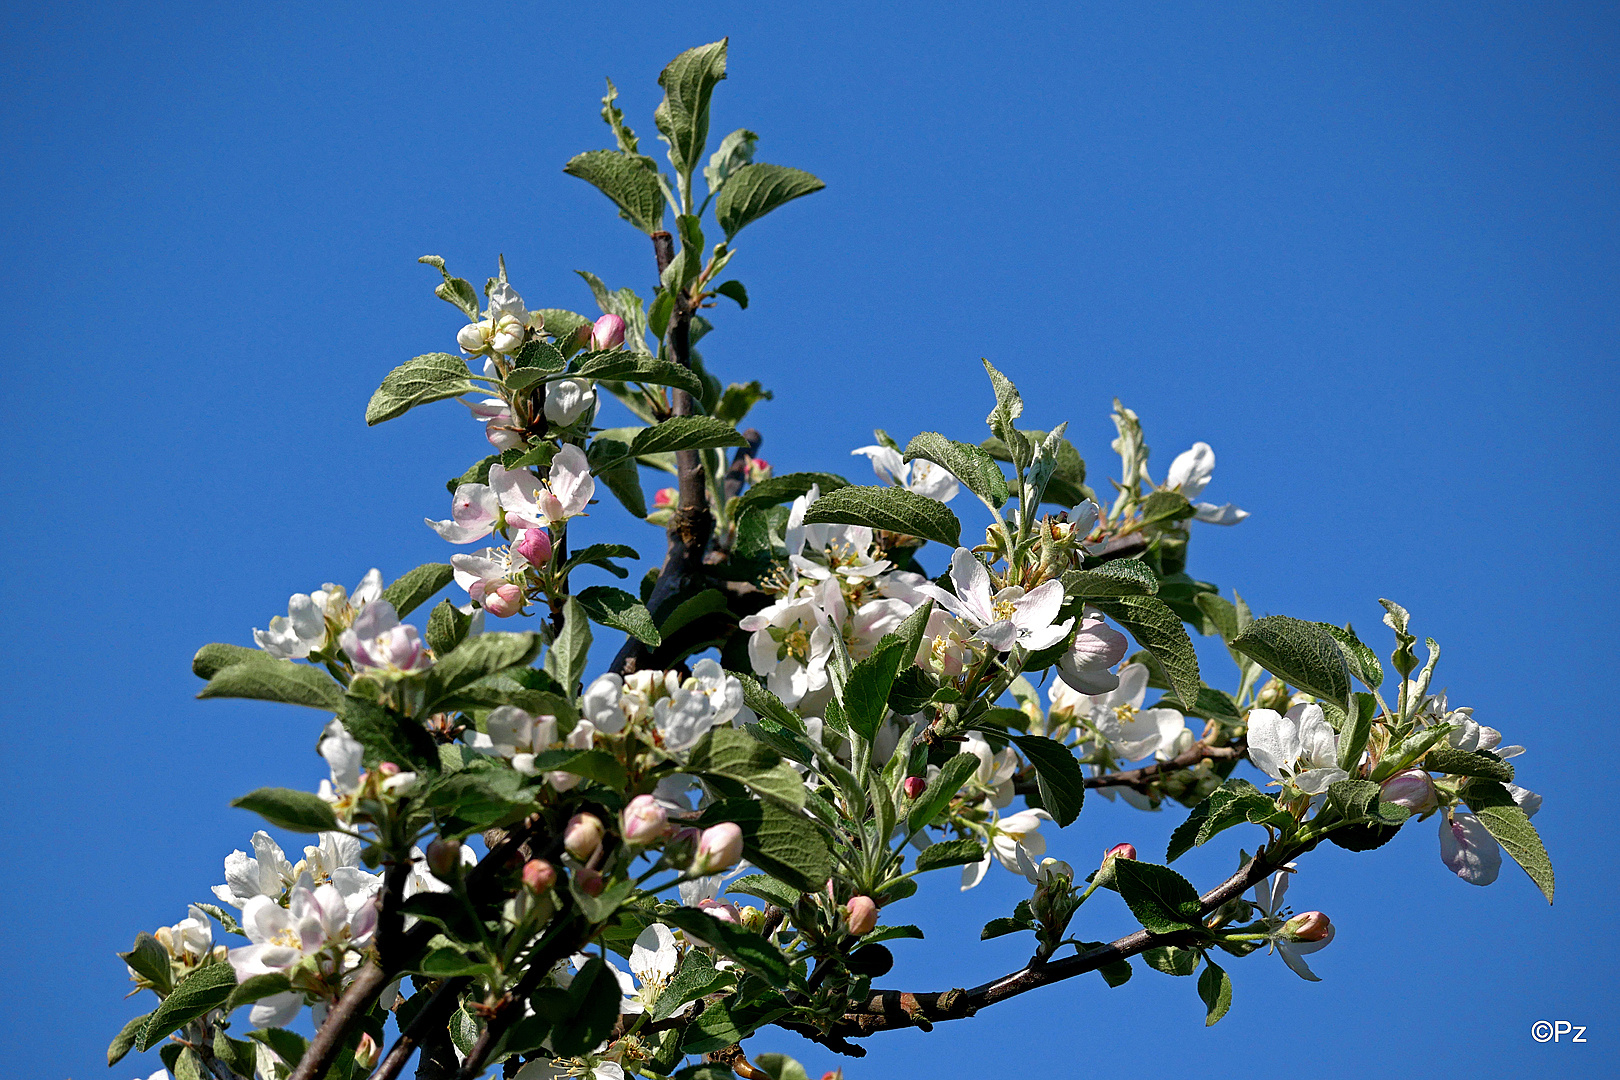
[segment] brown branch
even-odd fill
[[[1231,760],[1243,757],[1246,753],[1246,745],[1241,739],[1231,745],[1220,747],[1199,743],[1171,760],[1134,769],[1086,777],[1084,783],[1086,788],[1128,787],[1146,793],[1155,779],[1166,774],[1195,766],[1202,760]],[[1021,772],[1015,779],[1015,793],[1025,795],[1037,792],[1037,787],[1033,775],[1026,776]]]
[[[435,1032],[442,1032],[457,1004],[461,990],[472,980],[465,977],[449,980],[441,985],[401,1033],[371,1076],[369,1080],[395,1080],[418,1046],[431,1047]],[[424,1050],[423,1068],[428,1068],[428,1051]],[[417,1076],[423,1076],[420,1067]]]
[[[973,988],[924,993],[875,990],[863,1001],[855,1003],[830,1033],[835,1037],[862,1037],[884,1030],[915,1026],[928,1031],[935,1022],[969,1017],[981,1009],[1040,987],[1083,974],[1158,946],[1183,943],[1191,936],[1185,931],[1160,936],[1142,929],[1108,944],[1056,961],[1034,962],[1024,968]],[[1277,864],[1263,849],[1232,877],[1200,897],[1201,912],[1208,913],[1247,890],[1276,869]]]
[[[574,929],[560,928],[551,943],[527,960],[527,968],[519,982],[504,994],[462,1063],[459,1080],[472,1080],[481,1075],[490,1055],[511,1026],[523,1017],[525,1004],[558,961],[582,948],[596,929],[579,915],[569,917]]]
[[[666,558],[645,607],[656,615],[661,605],[682,592],[703,572],[703,560],[714,526],[701,455],[697,450],[676,451],[679,502],[667,528]],[[677,290],[667,336],[670,359],[686,368],[691,369],[690,327],[694,310],[689,296]],[[634,671],[651,657],[648,648],[634,637],[628,637],[609,670],[623,675]],[[672,236],[661,230],[652,235],[659,274],[665,270],[673,258]],[[689,392],[673,388],[671,416],[693,416],[694,405]]]

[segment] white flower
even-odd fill
[[[1022,875],[1033,884],[1038,883],[1038,860],[1046,851],[1045,841],[1038,831],[1041,822],[1054,820],[1045,809],[1027,809],[1001,819],[989,826],[990,832],[989,850],[982,862],[963,866],[961,892],[973,888],[981,881],[993,857],[1009,870]]]
[[[1147,691],[1148,671],[1143,664],[1128,664],[1119,671],[1119,686],[1107,694],[1086,696],[1076,710],[1086,718],[1108,744],[1114,757],[1121,761],[1133,761],[1152,756],[1163,747],[1174,744],[1186,726],[1184,716],[1176,710],[1168,708],[1141,709]]]
[[[607,673],[596,678],[585,691],[582,701],[582,711],[585,717],[596,729],[608,734],[615,734],[622,730],[627,720],[633,718],[626,710],[623,691],[625,684],[623,678],[615,673]]]
[[[1439,831],[1442,862],[1460,878],[1472,884],[1483,886],[1495,881],[1502,865],[1502,851],[1499,844],[1475,814],[1458,811],[1449,811],[1441,815]],[[1531,818],[1540,809],[1543,799],[1539,794],[1509,783],[1507,789],[1517,805]]]
[[[803,523],[808,509],[819,497],[819,485],[813,485],[808,493],[793,500],[784,530],[784,540],[789,562],[799,573],[816,581],[826,581],[835,573],[851,581],[874,578],[892,568],[892,563],[887,559],[872,559],[873,531],[864,526]],[[806,548],[823,562],[814,561],[803,554]]]
[[[986,647],[974,637],[974,627],[937,606],[930,614],[916,662],[947,679],[954,679],[962,675],[968,667],[979,659]]]
[[[1230,526],[1244,520],[1249,514],[1229,503],[1221,506],[1194,501],[1208,484],[1215,464],[1215,453],[1207,443],[1197,441],[1192,448],[1177,456],[1171,464],[1166,483],[1166,488],[1177,491],[1193,503],[1198,521]]]
[[[1269,924],[1278,930],[1288,919],[1281,903],[1289,885],[1290,873],[1281,871],[1258,883],[1254,891],[1255,901]],[[1335,929],[1330,925],[1326,937],[1314,942],[1290,941],[1280,936],[1272,938],[1272,944],[1287,966],[1303,979],[1310,981],[1320,981],[1301,957],[1324,948],[1333,940]],[[1285,870],[1293,870],[1296,864],[1288,863]]]
[[[1052,694],[1057,694],[1057,686],[1064,684],[1083,695],[1096,695],[1117,689],[1120,677],[1109,669],[1125,657],[1128,645],[1124,635],[1106,624],[1100,612],[1088,608],[1083,611],[1081,624],[1068,650],[1057,663],[1060,683],[1054,683]]]
[[[547,481],[543,483],[527,470],[509,471],[497,464],[491,466],[489,480],[509,523],[522,528],[547,528],[582,514],[595,493],[595,486],[585,454],[579,447],[570,444],[562,447],[552,460]]]
[[[423,520],[444,539],[455,544],[468,544],[493,533],[498,515],[499,505],[493,490],[485,484],[464,484],[458,486],[453,496],[451,519],[438,521],[427,518]]]
[[[611,1061],[600,1061],[593,1065],[576,1059],[555,1059],[535,1058],[522,1066],[515,1075],[515,1080],[587,1080],[626,1080],[626,1075],[619,1064]]]
[[[226,883],[212,887],[213,895],[222,902],[241,909],[252,897],[264,895],[279,899],[296,879],[292,865],[286,858],[280,846],[265,831],[254,832],[250,842],[254,850],[253,857],[237,849],[224,859]]]
[[[906,464],[897,450],[879,445],[872,445],[852,450],[852,456],[868,456],[877,477],[891,485],[903,487],[923,496],[942,502],[948,502],[958,494],[960,486],[956,477],[947,470],[932,462],[920,459]]]
[[[932,584],[919,586],[917,590],[934,599],[953,614],[977,628],[974,637],[998,651],[1006,651],[1017,645],[1033,652],[1052,646],[1065,637],[1074,624],[1072,619],[1053,625],[1064,598],[1062,584],[1055,580],[1048,581],[1027,592],[1018,586],[1006,587],[992,594],[990,575],[983,563],[967,549],[958,547],[952,558],[951,579],[956,592],[955,596]]]
[[[506,603],[507,595],[496,599],[497,592],[503,585],[512,584],[519,586],[515,593],[505,592],[516,596],[518,605],[522,603],[522,585],[530,565],[522,555],[510,546],[484,548],[470,554],[456,554],[451,557],[454,581],[468,593],[471,599],[493,613],[503,617],[513,613],[512,607]]]
[[[1294,705],[1283,717],[1269,709],[1252,709],[1248,715],[1248,750],[1251,761],[1277,783],[1290,782],[1303,793],[1314,795],[1324,793],[1332,783],[1348,778],[1348,773],[1337,766],[1337,735],[1326,720],[1319,704]]]
[[[451,891],[451,886],[433,875],[429,869],[425,852],[418,846],[413,845],[411,852],[411,871],[405,882],[402,892],[405,899],[420,893],[432,893],[441,894]],[[478,860],[476,853],[469,845],[463,844],[460,850],[460,860],[464,869],[475,866]]]
[[[563,427],[571,426],[583,418],[588,422],[597,408],[598,395],[592,383],[585,379],[561,379],[547,384],[543,408],[546,419],[552,424]]]
[[[1015,794],[1013,778],[1018,769],[1019,761],[1016,752],[1010,747],[1004,748],[999,754],[994,752],[987,741],[975,733],[969,733],[964,737],[963,750],[977,756],[981,760],[975,775],[975,781],[992,792],[992,804],[999,809],[1010,805]]]
[[[553,747],[557,742],[557,722],[555,716],[547,715],[536,718],[527,712],[514,706],[501,706],[491,711],[486,720],[486,729],[493,754],[510,760],[514,769],[522,774],[532,776],[538,772],[534,764],[535,757]]]
[[[360,673],[412,674],[424,671],[432,665],[432,659],[425,648],[415,627],[401,624],[393,605],[384,599],[367,605],[351,626],[340,635],[339,644]]]
[[[261,830],[252,835],[251,842],[255,855],[249,856],[240,850],[234,851],[224,860],[226,883],[212,887],[213,896],[232,907],[243,908],[251,898],[262,895],[278,900],[295,884],[311,890],[322,884],[332,884],[342,894],[351,912],[381,888],[381,876],[360,869],[361,843],[354,837],[334,832],[320,833],[317,845],[304,847],[304,858],[296,866],[290,863],[280,847],[268,834]],[[356,787],[358,783],[358,754],[353,757]]]
[[[271,618],[268,631],[253,630],[254,638],[259,647],[281,659],[301,659],[324,648],[328,640],[328,623],[344,628],[351,624],[359,611],[382,595],[383,585],[380,570],[373,568],[357,587],[351,598],[341,586],[329,583],[311,594],[295,594],[289,599],[288,616]]]
[[[788,706],[796,705],[807,696],[827,686],[829,681],[827,666],[831,653],[834,629],[813,594],[806,591],[785,597],[740,621],[739,628],[750,633],[749,656],[754,671],[765,677],[768,688]],[[830,591],[837,593],[837,583],[829,580]]]
[[[674,935],[668,926],[660,923],[652,923],[638,936],[629,954],[629,968],[640,985],[624,995],[620,1012],[633,1015],[641,1013],[652,1007],[672,979],[680,960],[680,954]],[[673,1015],[684,1015],[694,1003],[689,1002]],[[623,987],[627,979],[615,969]]]
[[[206,913],[196,905],[189,905],[187,918],[172,926],[160,929],[155,936],[165,947],[172,957],[189,966],[193,966],[211,955],[213,946],[212,935],[212,925]]]
[[[352,946],[362,946],[369,941],[376,927],[376,905],[367,903],[351,916],[341,893],[329,884],[313,890],[295,886],[285,909],[268,896],[253,896],[243,910],[242,927],[251,944],[230,950],[227,956],[240,983],[256,975],[287,972],[306,957],[334,948],[341,952]],[[295,993],[268,999],[254,1008],[251,1020],[255,1027],[279,1026],[290,1021],[297,1012],[301,998]]]
[[[340,721],[334,719],[328,723],[318,744],[318,753],[327,761],[330,771],[330,780],[321,781],[319,796],[330,802],[335,802],[358,793],[361,785],[362,745],[346,731]]]
[[[508,405],[499,398],[487,398],[475,402],[460,398],[461,403],[468,407],[474,419],[485,423],[486,440],[498,450],[510,449],[522,443],[524,437],[514,427],[513,415]],[[486,374],[493,370],[493,364],[486,367]]]

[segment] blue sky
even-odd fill
[[[1154,1060],[1269,1071],[1294,1061],[1319,1076],[1495,1071],[1596,1077],[1615,1033],[1613,894],[1620,882],[1604,805],[1614,665],[1617,237],[1616,16],[1602,5],[981,4],[617,5],[57,5],[4,11],[0,233],[10,284],[0,295],[13,358],[1,389],[6,713],[15,742],[0,764],[6,813],[0,1074],[93,1077],[108,1039],[135,1010],[114,953],[139,931],[181,919],[256,825],[228,800],[261,784],[314,785],[318,720],[289,707],[197,701],[188,658],[205,641],[246,642],[295,592],[445,558],[445,546],[418,522],[447,510],[443,481],[484,452],[478,428],[449,404],[368,431],[361,411],[383,373],[410,356],[448,347],[460,316],[432,296],[426,252],[480,282],[501,252],[530,306],[590,307],[575,268],[648,290],[649,244],[560,164],[609,140],[596,115],[604,74],[649,145],[657,70],[680,49],[731,34],[731,77],[717,93],[713,129],[759,131],[759,158],[812,170],[828,188],[747,230],[733,266],[753,305],[720,311],[703,353],[723,379],[762,379],[777,395],[753,415],[776,467],[846,470],[873,427],[978,439],[989,399],[977,358],[987,355],[1022,386],[1033,425],[1064,421],[1096,478],[1109,473],[1112,397],[1142,414],[1157,469],[1197,438],[1220,455],[1210,496],[1253,512],[1241,527],[1198,531],[1189,569],[1266,612],[1353,623],[1386,653],[1376,598],[1395,597],[1446,650],[1437,681],[1529,751],[1518,776],[1548,798],[1537,822],[1559,872],[1554,908],[1511,866],[1488,890],[1462,884],[1439,864],[1432,820],[1371,855],[1313,852],[1289,899],[1329,911],[1339,930],[1308,986],[1265,955],[1232,964],[1233,1012],[1207,1031],[1192,983],[1145,971],[1116,991],[1089,977],[1011,1002],[974,1020],[877,1039],[848,1075],[1012,1076],[1045,1069],[1137,1069]],[[889,986],[942,990],[1017,968],[1021,941],[976,942],[978,926],[1012,907],[1023,885],[999,870],[964,898],[946,872],[911,903],[929,943],[901,943]],[[1098,800],[1051,847],[1081,865],[1121,839],[1157,855],[1179,814],[1145,815]],[[1235,866],[1237,837],[1189,854],[1177,867],[1206,886]],[[657,552],[659,536],[604,509],[586,530]],[[1588,1026],[1587,1045],[1535,1045],[1528,1027],[1543,1017]],[[831,1055],[778,1031],[757,1047],[798,1053],[818,1076]],[[1106,939],[1131,925],[1105,897],[1085,934]],[[1204,650],[1209,679],[1230,679],[1219,649]]]

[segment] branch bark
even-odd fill
[[[1083,974],[1157,946],[1185,943],[1188,933],[1157,935],[1141,930],[1086,952],[1054,961],[1036,963],[973,988],[921,993],[877,989],[847,1012],[830,1034],[833,1038],[862,1037],[884,1030],[913,1027],[929,1030],[935,1022],[969,1017],[986,1007],[1044,986]],[[1206,914],[1252,887],[1278,867],[1263,849],[1233,876],[1200,897],[1201,911]]]

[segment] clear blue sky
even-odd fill
[[[1329,911],[1340,931],[1308,986],[1265,955],[1233,963],[1233,1012],[1208,1031],[1192,983],[1145,971],[1113,992],[1093,978],[1057,986],[966,1022],[877,1039],[849,1076],[1022,1076],[1057,1069],[1306,1069],[1314,1075],[1603,1075],[1617,1030],[1612,789],[1617,318],[1616,15],[1608,5],[1449,4],[959,4],[645,5],[330,5],[7,5],[0,42],[0,238],[10,286],[0,293],[11,358],[3,384],[4,594],[6,885],[0,893],[0,1075],[104,1076],[103,1047],[133,1010],[115,948],[185,914],[256,825],[227,801],[260,784],[314,785],[316,718],[292,708],[197,701],[188,658],[205,641],[244,642],[297,591],[446,557],[420,520],[448,509],[443,482],[484,451],[477,427],[450,404],[368,431],[361,410],[381,375],[404,358],[449,346],[459,315],[433,297],[425,252],[480,282],[501,251],[530,306],[590,307],[574,268],[647,289],[650,246],[560,164],[608,139],[595,113],[606,74],[649,144],[656,71],[679,49],[731,34],[731,79],[718,90],[713,127],[758,130],[760,158],[813,170],[829,187],[747,231],[734,267],[754,305],[722,312],[703,352],[725,379],[761,378],[778,396],[754,416],[777,467],[862,471],[847,455],[878,427],[976,438],[988,401],[977,358],[988,355],[1020,383],[1040,427],[1063,420],[1097,477],[1108,471],[1112,396],[1142,413],[1157,467],[1198,438],[1220,455],[1211,495],[1253,512],[1241,527],[1198,531],[1191,569],[1267,612],[1354,623],[1387,651],[1375,600],[1396,597],[1446,649],[1439,681],[1529,751],[1520,781],[1548,796],[1538,823],[1559,873],[1553,909],[1514,867],[1487,890],[1464,885],[1440,866],[1432,820],[1374,854],[1314,853],[1290,899]],[[947,871],[913,903],[930,943],[901,943],[891,985],[936,990],[1017,967],[1021,942],[976,943],[978,925],[1010,908],[1024,886],[999,870],[964,900]],[[1143,815],[1096,800],[1052,848],[1082,865],[1120,839],[1156,855],[1180,814]],[[1235,839],[1188,855],[1184,871],[1206,885],[1235,864]],[[1532,1044],[1528,1026],[1541,1017],[1587,1025],[1587,1046]],[[759,1041],[801,1055],[817,1076],[832,1057],[781,1032]],[[1089,936],[1127,930],[1123,909],[1102,902]],[[155,1053],[114,1073],[151,1072]]]

